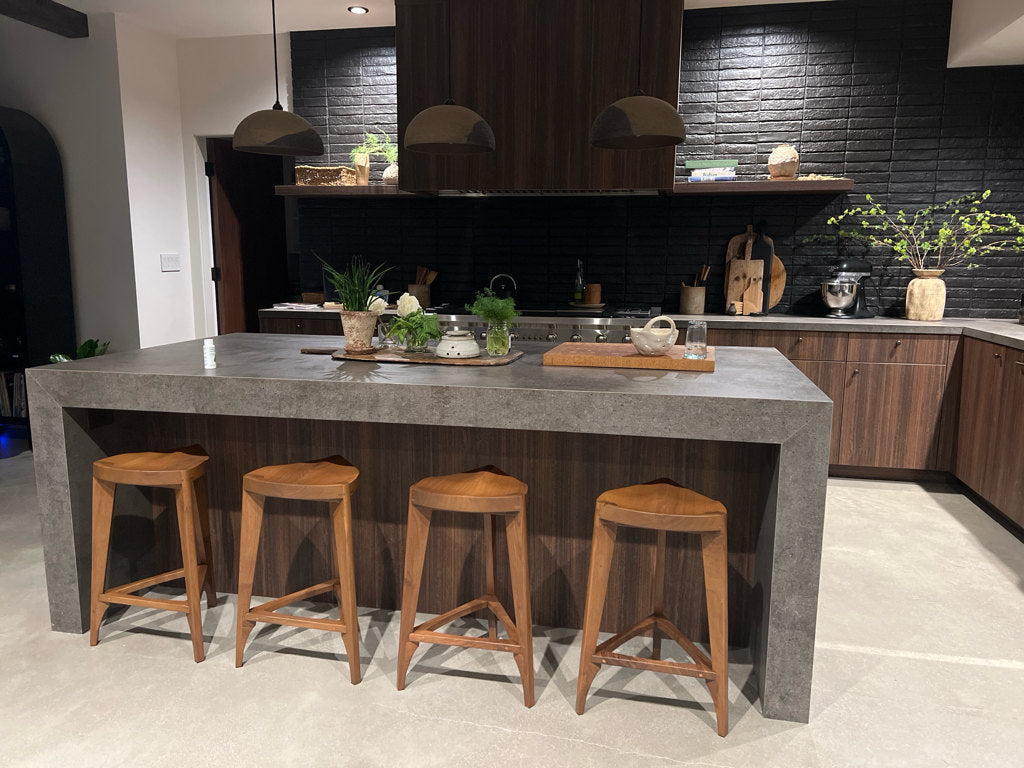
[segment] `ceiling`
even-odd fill
[[[142,25],[159,30],[175,38],[214,37],[266,34],[270,30],[271,18],[270,2],[266,0],[59,0],[65,5],[88,14],[111,12],[123,13]],[[357,27],[394,26],[394,0],[276,0],[278,32]],[[728,6],[776,4],[786,2],[819,2],[824,0],[686,0],[686,9]],[[371,13],[357,16],[346,11],[347,7],[356,4],[367,7]]]

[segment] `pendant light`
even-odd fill
[[[449,96],[443,104],[427,108],[415,115],[406,128],[403,141],[405,149],[416,152],[436,154],[475,154],[493,151],[495,147],[495,137],[489,124],[476,112],[468,108],[456,105],[451,97],[452,85],[451,50],[451,0],[447,0],[448,86]]]
[[[260,154],[287,156],[318,156],[324,153],[323,141],[307,120],[282,108],[279,97],[279,85],[276,31],[276,15],[275,0],[271,0],[272,12],[275,85],[275,102],[272,108],[255,112],[244,118],[237,126],[233,135],[232,146],[236,150]]]
[[[640,86],[641,72],[643,61],[642,51],[643,29],[643,0],[640,0],[640,25],[638,39],[637,89],[633,95],[618,100],[608,106],[597,116],[592,125],[590,135],[591,144],[596,147],[614,149],[643,149],[663,147],[679,144],[685,139],[685,126],[677,108],[661,99],[645,95]]]

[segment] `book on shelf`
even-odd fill
[[[696,183],[707,182],[736,181],[737,177],[735,174],[722,174],[724,175],[712,176],[690,176],[688,179],[689,182],[698,182]]]
[[[684,161],[684,167],[688,170],[696,170],[712,168],[734,168],[739,165],[739,159],[733,158],[724,159],[718,158],[706,158],[704,159],[693,159]]]
[[[691,178],[696,178],[720,176],[735,176],[736,172],[735,167],[715,167],[717,168],[697,169],[693,170],[690,175]]]

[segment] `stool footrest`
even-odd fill
[[[597,646],[592,656],[592,661],[596,663],[652,670],[713,680],[717,676],[711,669],[711,660],[683,633],[670,621],[660,614],[655,613],[641,620],[622,632],[615,635]],[[693,663],[673,662],[614,653],[614,649],[631,639],[652,629],[659,630],[680,645],[687,654],[693,659]]]
[[[415,627],[410,635],[410,640],[414,642],[425,642],[486,648],[493,650],[518,650],[520,645],[516,627],[505,609],[495,595],[487,594],[479,597],[426,621]],[[484,608],[490,609],[505,628],[509,639],[485,638],[444,633],[436,631],[458,618]]]
[[[188,612],[187,601],[168,598],[159,598],[131,594],[137,591],[168,582],[184,578],[184,567],[170,571],[103,591],[98,598],[101,603],[130,605],[170,610],[180,612]],[[200,584],[205,583],[207,567],[204,563],[198,566],[198,579]]]
[[[345,633],[347,626],[343,620],[275,613],[280,609],[301,600],[335,590],[339,583],[339,579],[333,579],[294,592],[247,609],[244,619],[255,621],[306,628],[320,629]]]

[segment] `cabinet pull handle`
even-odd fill
[[[1015,361],[1015,364],[1024,368],[1024,361]]]
[[[802,343],[804,340],[804,338],[802,337],[798,337],[797,339],[797,343]]]
[[[859,374],[859,369],[854,369],[853,371],[853,375],[855,375]]]
[[[995,359],[999,359],[1001,358],[1001,354],[999,353],[994,353],[994,357]]]
[[[896,342],[896,346],[900,346],[902,344],[902,340],[901,339],[897,339]]]

